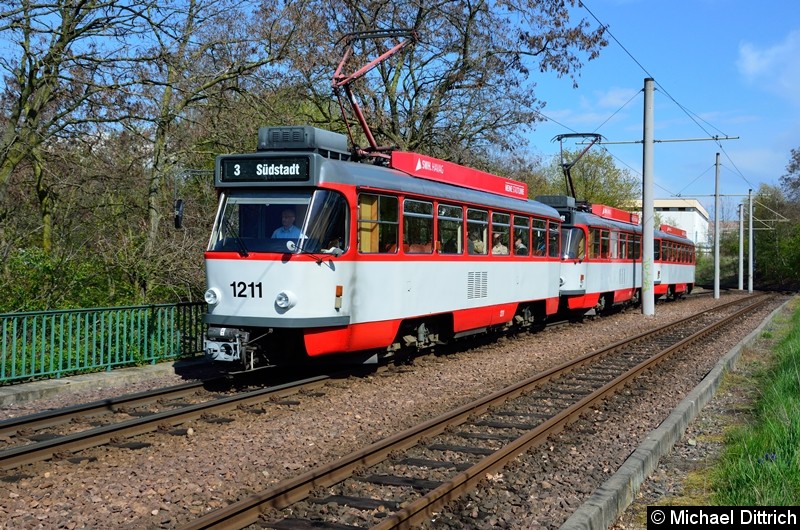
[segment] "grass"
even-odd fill
[[[751,423],[730,430],[727,434],[723,454],[711,474],[712,504],[739,506],[792,506],[800,502],[800,305],[795,310],[788,324],[778,332],[771,332],[770,338],[776,340],[773,347],[773,362],[755,374],[753,383],[761,390],[755,405]]]

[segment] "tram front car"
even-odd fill
[[[300,351],[305,358],[304,330],[345,326],[349,323],[348,309],[342,299],[352,273],[346,259],[339,259],[347,250],[347,227],[348,208],[342,184],[325,185],[325,176],[334,160],[347,160],[350,155],[345,136],[306,126],[293,127],[260,128],[257,153],[218,156],[215,166],[215,185],[219,193],[218,210],[205,257],[207,288],[205,299],[208,305],[206,320],[208,327],[204,347],[208,359],[226,363],[230,371],[249,370],[296,361]]]

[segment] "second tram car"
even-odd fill
[[[565,312],[602,312],[616,305],[635,304],[640,301],[642,287],[641,228],[637,214],[598,204],[576,203],[574,198],[566,196],[541,196],[536,199],[555,207],[562,216],[562,265],[560,281],[561,310]],[[695,247],[682,230],[662,224],[654,234],[654,295],[658,298],[665,295],[672,298],[680,294],[691,292],[694,282]]]
[[[553,207],[527,199],[526,185],[414,153],[392,152],[389,167],[351,161],[346,136],[307,126],[261,128],[256,153],[218,156],[214,181],[220,195],[218,212],[205,256],[208,289],[205,296],[208,306],[205,348],[207,357],[246,370],[333,354],[357,354],[363,363],[408,348],[424,348],[488,329],[532,325],[557,312],[559,303],[560,216]]]
[[[603,205],[577,205],[574,198],[566,196],[544,196],[537,199],[553,206],[559,211],[563,220],[562,231],[562,242],[563,246],[560,295],[563,311],[586,311],[594,309],[600,312],[617,304],[638,302],[641,289],[641,233],[637,215]]]

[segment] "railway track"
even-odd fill
[[[561,430],[588,409],[616,392],[678,351],[684,349],[768,301],[767,296],[757,296],[723,305],[618,343],[571,361],[377,443],[332,463],[320,467],[195,520],[183,529],[218,528],[243,528],[251,524],[280,530],[324,527],[333,528],[406,528],[420,523],[517,457]]]
[[[259,403],[277,400],[318,388],[331,378],[327,374],[250,391],[228,395],[208,390],[209,382],[189,383],[87,404],[7,420],[0,422],[0,440],[5,440],[6,447],[0,451],[0,469],[8,470],[61,455],[71,459],[72,454],[89,448],[107,444],[126,446],[126,439],[159,430],[168,431],[190,421],[202,418],[214,422],[216,416],[236,408],[249,407]]]

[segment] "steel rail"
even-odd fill
[[[210,382],[206,381],[188,383],[96,401],[55,410],[50,410],[0,421],[0,436],[10,436],[21,429],[42,429],[66,423],[76,418],[90,417],[111,412],[116,412],[123,407],[141,406],[161,399],[181,397],[195,392]]]
[[[0,469],[5,470],[13,469],[23,465],[48,459],[58,452],[66,451],[73,452],[109,443],[118,438],[126,438],[155,431],[162,425],[175,426],[198,418],[210,412],[224,412],[240,406],[261,402],[276,397],[283,397],[295,394],[301,390],[317,388],[323,385],[329,380],[329,376],[317,376],[311,378],[210,401],[123,422],[68,435],[51,440],[8,449],[0,452]]]

